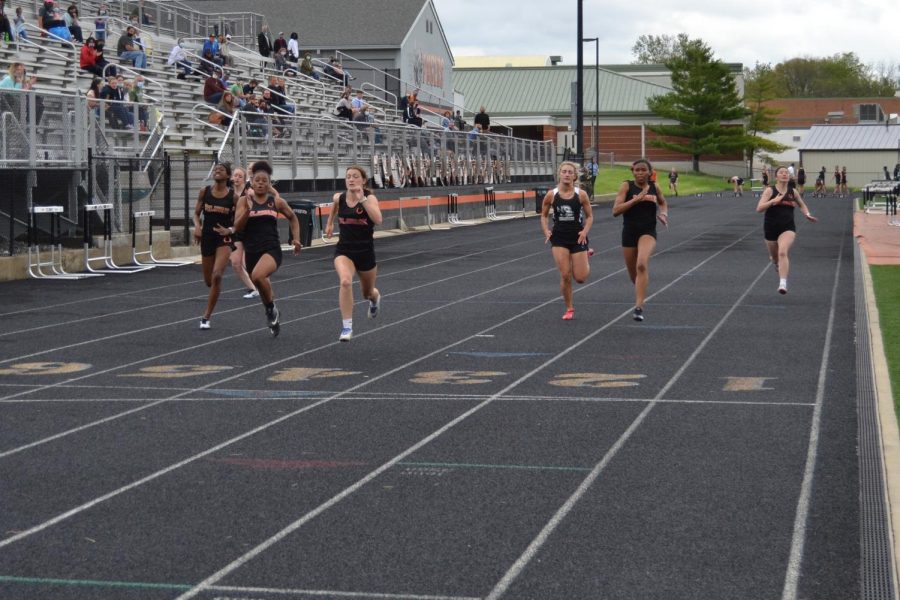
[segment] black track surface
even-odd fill
[[[340,323],[331,248],[313,248],[286,259],[273,281],[282,318],[281,335],[271,339],[259,300],[246,300],[230,271],[209,331],[197,330],[207,297],[198,265],[72,282],[7,282],[0,292],[0,599],[326,598],[719,599],[806,598],[844,600],[859,595],[859,525],[851,209],[847,200],[811,200],[820,224],[799,223],[788,296],[781,296],[762,241],[762,220],[750,195],[740,198],[673,198],[670,229],[660,231],[643,324],[630,320],[633,294],[619,250],[620,224],[605,205],[597,208],[590,281],[576,289],[576,320],[563,322],[558,275],[535,218],[380,239],[376,243],[383,310],[375,321],[357,304],[353,341],[338,343]]]

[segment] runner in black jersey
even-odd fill
[[[763,191],[757,206],[757,212],[764,212],[764,235],[771,260],[776,267],[780,280],[778,290],[781,294],[787,294],[787,281],[789,270],[789,251],[796,237],[796,229],[794,221],[794,207],[799,206],[807,219],[811,222],[818,221],[811,214],[801,195],[791,184],[789,173],[787,167],[779,167],[775,173],[776,184]]]
[[[367,317],[376,318],[380,308],[381,294],[375,286],[377,273],[373,236],[375,225],[382,224],[382,215],[377,198],[366,188],[367,174],[361,166],[350,166],[345,173],[346,192],[333,195],[333,203],[325,229],[325,238],[332,238],[335,219],[339,222],[339,240],[335,249],[334,266],[340,280],[339,301],[342,323],[339,341],[349,341],[352,337],[354,299],[352,286],[354,272],[359,277],[362,295],[368,302]]]
[[[236,197],[232,189],[227,185],[231,172],[230,165],[219,163],[213,167],[213,185],[204,187],[199,193],[193,216],[195,241],[199,243],[201,247],[203,278],[210,290],[206,309],[200,323],[200,329],[210,329],[209,321],[220,294],[222,278],[228,263],[232,242],[227,228],[231,227],[234,221]]]
[[[636,301],[632,317],[637,321],[643,321],[643,306],[649,281],[648,264],[656,244],[656,220],[667,226],[668,222],[667,204],[662,191],[650,180],[651,164],[645,159],[639,159],[633,163],[631,169],[635,180],[623,182],[618,191],[613,208],[613,217],[623,216],[622,242],[624,259],[629,276],[635,287]]]
[[[241,234],[237,233],[232,236],[232,243],[231,264],[235,273],[244,285],[247,290],[242,297],[249,299],[256,298],[259,294],[252,282],[246,269],[244,261],[244,249]],[[238,198],[240,198],[246,194],[252,193],[250,185],[246,178],[246,171],[239,167],[233,170],[231,180],[233,187]]]
[[[541,224],[546,243],[551,243],[553,256],[560,273],[560,288],[566,308],[562,320],[570,320],[574,318],[572,279],[579,283],[585,283],[591,271],[588,260],[588,235],[593,222],[592,209],[587,193],[575,186],[579,167],[573,162],[566,161],[561,163],[558,171],[559,187],[547,193],[542,203]],[[552,232],[549,227],[549,214],[552,209],[554,216],[554,222]]]
[[[280,333],[279,312],[274,302],[274,293],[269,277],[281,266],[282,254],[278,231],[277,221],[279,213],[289,219],[294,255],[301,251],[299,221],[285,200],[279,196],[271,194],[271,182],[272,168],[266,161],[258,161],[253,165],[251,182],[253,193],[242,197],[238,204],[233,231],[241,232],[245,249],[246,267],[264,305],[269,328],[274,337]]]

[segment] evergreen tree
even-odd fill
[[[714,59],[712,51],[702,40],[696,39],[686,44],[682,52],[665,64],[671,72],[673,92],[648,99],[648,107],[658,116],[676,121],[676,125],[648,124],[646,128],[666,138],[652,140],[651,145],[691,155],[693,172],[699,172],[700,155],[724,155],[742,151],[748,144],[743,126],[726,125],[727,122],[741,121],[749,115],[738,94],[735,82],[728,68],[720,61]]]
[[[775,74],[770,64],[758,64],[751,70],[745,70],[744,91],[744,100],[749,112],[746,124],[747,144],[745,151],[750,160],[749,169],[752,175],[754,157],[762,150],[772,153],[781,153],[790,147],[759,136],[762,133],[770,133],[776,130],[777,124],[776,116],[782,111],[766,107],[766,102],[775,99],[777,95],[777,86]]]

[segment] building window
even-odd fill
[[[795,142],[800,142],[801,140],[801,136],[792,136],[792,141]]]
[[[859,104],[859,121],[872,121],[876,122],[879,121],[880,106],[876,104]]]

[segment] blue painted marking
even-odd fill
[[[483,358],[505,358],[528,357],[532,357],[549,355],[551,353],[532,353],[500,352],[451,352],[450,354],[464,355],[469,356]]]

